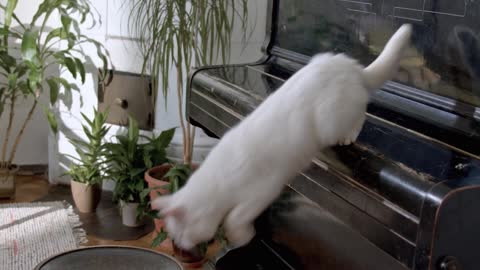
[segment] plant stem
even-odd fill
[[[177,71],[177,92],[178,104],[180,123],[182,131],[183,143],[184,164],[189,164],[189,161],[187,157],[188,141],[189,143],[188,138],[189,134],[188,134],[185,126],[185,122],[183,116],[183,94],[182,96],[183,88],[183,82],[181,76],[178,75],[181,74],[181,64],[177,63],[176,67]]]
[[[38,102],[37,98],[35,98],[31,108],[19,132],[20,133],[18,133],[13,146],[10,153],[10,157],[8,163],[9,164],[11,164],[12,163],[15,156],[18,145],[24,132],[27,125],[31,119],[35,110],[36,106],[37,106]]]
[[[193,151],[195,136],[196,127],[194,125],[192,128],[192,131],[190,135],[189,134],[190,138],[190,146],[189,153],[190,163],[192,162],[193,156]],[[187,124],[190,125],[190,123]]]
[[[7,128],[6,132],[2,149],[2,157],[1,161],[4,162],[6,161],[6,156],[9,139],[11,133],[14,116],[14,107],[16,99],[16,96],[13,92],[11,99],[9,116]]]

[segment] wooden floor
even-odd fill
[[[51,190],[48,182],[44,177],[38,176],[19,176],[16,181],[17,185],[15,198],[11,200],[0,199],[0,203],[25,202],[32,202],[41,199],[49,194],[49,189]],[[152,232],[136,240],[122,241],[118,241],[102,239],[93,235],[87,235],[88,242],[82,246],[114,245],[119,246],[131,246],[151,249],[150,247],[153,236],[153,230]],[[155,250],[172,255],[174,254],[170,243],[166,242],[157,248]],[[209,253],[216,252],[209,249]]]

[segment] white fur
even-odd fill
[[[391,39],[382,53],[372,65],[365,69],[354,60],[342,54],[336,55],[328,53],[317,55],[303,68],[286,81],[283,86],[271,95],[252,113],[238,125],[227,132],[203,163],[191,177],[186,186],[173,195],[160,197],[153,202],[153,206],[161,211],[165,216],[166,230],[179,247],[189,249],[201,242],[209,240],[213,237],[219,225],[223,224],[227,238],[233,246],[241,246],[248,243],[255,234],[253,222],[272,202],[281,192],[285,184],[310,162],[317,152],[336,144],[350,144],[356,140],[365,119],[365,113],[370,94],[394,75],[404,48],[408,44],[411,33],[411,26],[405,24]]]

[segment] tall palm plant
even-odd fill
[[[183,77],[189,73],[193,65],[205,65],[212,64],[215,59],[227,60],[231,46],[231,37],[237,18],[246,39],[246,33],[248,8],[246,0],[143,0],[132,3],[130,7],[129,22],[130,31],[140,39],[140,48],[143,58],[143,66],[142,73],[149,71],[153,79],[154,90],[161,87],[163,95],[166,101],[169,85],[169,74],[172,66],[176,72],[177,80],[176,91],[178,103],[178,110],[183,138],[183,156],[185,164],[191,164],[195,132],[195,128],[185,121],[183,113],[183,100],[185,88]],[[156,94],[153,102],[156,102]]]

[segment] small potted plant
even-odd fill
[[[127,226],[135,227],[143,224],[142,219],[152,213],[150,209],[147,183],[144,181],[143,177],[146,171],[155,165],[167,162],[166,153],[165,148],[169,145],[175,129],[171,129],[163,132],[158,136],[149,137],[140,135],[138,124],[131,116],[129,120],[128,132],[124,135],[116,135],[117,143],[107,143],[108,153],[107,161],[110,163],[108,174],[116,183],[114,190],[114,200],[120,204],[123,224]],[[140,140],[144,141],[142,144]]]
[[[95,212],[101,197],[101,185],[105,176],[103,172],[105,156],[107,152],[106,145],[102,142],[110,128],[106,126],[108,111],[103,113],[94,109],[94,117],[91,121],[86,115],[82,113],[81,114],[86,124],[82,124],[83,129],[88,141],[77,139],[69,139],[74,146],[79,158],[71,156],[75,161],[71,166],[69,170],[66,174],[71,177],[71,191],[76,206],[80,212],[86,213]]]

